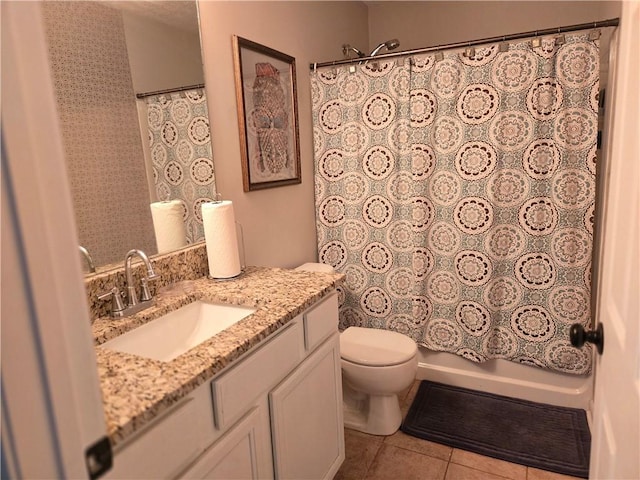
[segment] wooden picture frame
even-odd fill
[[[261,189],[301,183],[301,176],[295,58],[270,48],[234,35],[233,39],[234,65],[243,178],[243,186],[245,192]]]

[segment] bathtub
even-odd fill
[[[583,376],[558,373],[522,364],[499,359],[491,360],[479,365],[454,354],[443,352],[435,352],[420,346],[418,356],[419,362],[416,378],[420,380],[426,380],[537,402],[560,406],[584,409],[588,412],[592,410],[591,405],[593,394],[593,375]]]

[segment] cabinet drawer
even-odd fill
[[[165,478],[172,477],[197,457],[202,451],[202,426],[211,407],[210,398],[205,405],[193,398],[188,398],[178,406],[168,411],[163,417],[156,420],[146,429],[138,434],[129,442],[121,447],[121,451],[116,452],[113,468],[107,474],[106,478],[118,479],[123,478]]]
[[[298,317],[287,325],[270,340],[236,366],[211,383],[213,397],[215,425],[219,429],[223,429],[230,425],[248,410],[258,396],[274,386],[298,364],[303,356],[303,332],[302,319]]]
[[[304,313],[305,335],[305,345],[307,352],[315,349],[319,344],[333,333],[338,331],[338,294],[335,292]]]

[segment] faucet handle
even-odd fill
[[[148,301],[152,299],[152,296],[149,289],[148,280],[147,278],[142,278],[141,281],[142,288],[141,297],[140,301]]]
[[[116,318],[121,317],[125,309],[122,297],[117,287],[114,286],[110,291],[97,295],[97,300],[106,300],[110,298],[112,303],[111,312],[111,317]]]
[[[150,292],[149,287],[149,281],[156,281],[161,277],[155,273],[145,278],[144,276],[141,280],[142,291],[141,294],[141,301],[148,301],[153,298]]]

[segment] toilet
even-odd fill
[[[402,417],[397,394],[411,385],[415,378],[417,367],[417,345],[411,338],[399,333],[385,330],[357,327],[349,327],[340,334],[340,346],[343,381],[344,422],[346,427],[374,435],[389,435],[398,430],[402,421]]]
[[[344,424],[348,428],[375,435],[390,435],[397,431],[402,421],[402,417],[397,394],[411,385],[415,378],[417,367],[417,346],[414,340],[400,333],[378,329],[358,327],[349,327],[340,334],[340,344],[343,392]],[[330,265],[314,263],[307,263],[297,268],[299,270],[330,273],[334,271]]]

